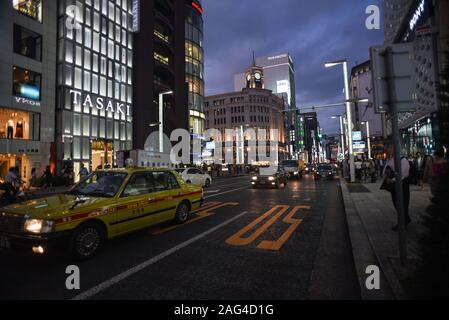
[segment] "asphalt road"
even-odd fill
[[[109,242],[100,254],[92,260],[77,264],[80,270],[80,290],[66,290],[66,267],[73,263],[58,252],[43,256],[22,253],[0,252],[0,299],[150,299],[155,300],[174,299],[178,300],[239,299],[277,300],[316,299],[359,299],[360,297],[338,181],[315,181],[311,176],[299,181],[291,181],[285,189],[250,189],[248,177],[227,178],[216,181],[206,192],[206,202],[203,208],[192,216],[190,223],[180,226],[169,224],[155,227]]]

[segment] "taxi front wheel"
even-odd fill
[[[190,211],[188,203],[184,202],[182,202],[178,207],[175,218],[175,222],[179,224],[185,223],[188,220],[189,216],[189,211]]]
[[[96,255],[102,247],[104,243],[105,235],[104,228],[98,223],[92,222],[88,222],[81,225],[76,229],[71,238],[69,245],[70,251],[73,257],[78,260],[85,260],[90,258]]]

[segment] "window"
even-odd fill
[[[171,189],[179,189],[180,187],[180,186],[177,180],[173,174],[171,173],[166,173],[168,176],[168,180],[170,188]]]
[[[191,174],[198,175],[203,173],[199,170],[197,169],[196,169],[189,169],[187,173],[187,174]]]
[[[13,0],[13,8],[19,12],[23,14],[40,22],[42,22],[42,1],[40,0]]]
[[[40,126],[40,114],[23,111],[12,109],[0,108],[0,139],[29,140],[39,140]]]
[[[154,191],[154,176],[150,173],[145,172],[143,173],[137,173],[132,176],[121,196],[122,197],[126,197],[143,195],[151,193]]]
[[[77,194],[87,196],[110,198],[114,197],[117,193],[122,185],[127,175],[126,173],[104,172],[97,172],[89,175],[87,179],[82,182],[73,189],[71,191],[72,194]]]
[[[179,188],[179,185],[176,179],[171,173],[167,172],[152,172],[153,177],[154,181],[154,192],[158,192],[163,191],[175,189]]]
[[[26,98],[33,100],[40,101],[41,99],[41,74],[14,66],[13,69],[13,95]]]
[[[42,36],[34,32],[22,27],[18,25],[14,25],[14,52],[27,57],[38,61],[42,61]]]

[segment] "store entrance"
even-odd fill
[[[2,182],[4,178],[8,172],[11,167],[15,167],[17,168],[22,179],[26,179],[26,171],[27,169],[25,165],[24,167],[24,157],[18,157],[14,155],[4,155],[0,154],[0,181]]]
[[[92,140],[92,170],[95,171],[95,170],[107,167],[112,167],[113,161],[113,145],[112,141],[102,140]]]

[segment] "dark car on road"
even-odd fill
[[[315,171],[314,175],[316,180],[322,179],[333,180],[335,176],[334,170],[330,164],[320,164]]]
[[[304,174],[313,174],[315,171],[315,166],[311,164],[307,164],[304,170]]]
[[[286,188],[288,181],[288,174],[281,168],[274,169],[272,168],[260,168],[259,172],[251,177],[251,184],[253,188],[262,187],[270,187],[279,188],[282,183]]]

